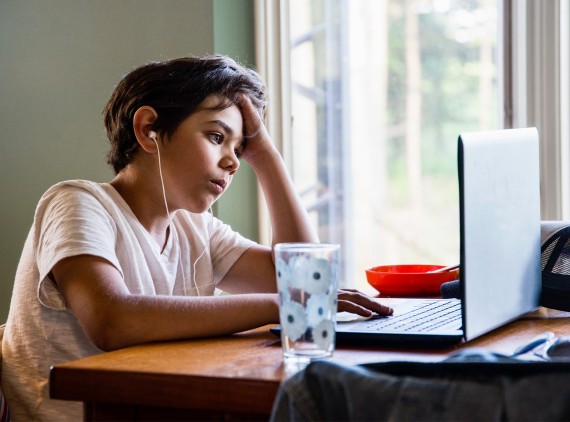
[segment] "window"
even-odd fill
[[[341,243],[344,257],[344,285],[369,290],[363,270],[374,265],[394,263],[431,263],[452,264],[458,262],[459,248],[456,142],[460,132],[508,127],[538,126],[541,140],[544,218],[560,218],[566,185],[562,176],[568,149],[560,142],[561,112],[568,102],[559,90],[568,91],[568,40],[561,39],[569,13],[563,2],[527,2],[514,0],[296,0],[273,2],[257,1],[258,31],[266,45],[258,50],[261,72],[270,79],[270,87],[282,124],[271,133],[281,146],[298,190],[323,241]],[[550,166],[554,155],[556,165]]]
[[[320,232],[321,240],[342,243],[346,266],[344,275],[345,283],[353,282],[364,288],[364,269],[374,265],[397,263],[431,263],[452,264],[458,261],[458,199],[456,171],[456,142],[459,131],[499,128],[499,84],[500,68],[497,35],[499,5],[497,1],[341,1],[295,1],[290,2],[290,54],[292,90],[292,167],[294,181]]]

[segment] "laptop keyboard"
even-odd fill
[[[425,303],[405,313],[391,316],[379,316],[366,321],[366,326],[360,326],[358,330],[373,331],[421,332],[429,332],[453,324],[455,329],[461,327],[461,302],[454,300],[439,300]]]

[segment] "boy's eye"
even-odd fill
[[[239,159],[241,158],[243,151],[243,149],[241,148],[237,149],[235,149],[234,152],[235,156]]]
[[[223,142],[223,137],[221,134],[217,133],[211,133],[208,135],[211,141],[217,144],[219,144]]]

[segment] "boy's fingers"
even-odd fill
[[[380,315],[393,315],[393,309],[387,306],[383,305],[377,301],[371,298],[356,290],[348,289],[344,289],[338,291],[339,309],[341,301],[345,301],[351,303],[355,305],[359,308],[366,309],[373,312],[377,313]],[[361,313],[355,312],[360,315],[364,315]]]
[[[343,300],[338,300],[338,312],[347,312],[356,314],[361,316],[368,317],[372,316],[373,312],[361,306],[349,301]]]
[[[251,101],[247,96],[243,95],[240,100],[238,105],[242,113],[243,118],[245,127],[245,134],[249,137],[253,137],[257,135],[262,132],[263,128],[263,123],[260,111],[256,109],[253,105]]]
[[[258,126],[262,122],[262,118],[260,110],[256,109],[251,101],[249,97],[244,94],[240,97],[238,105],[244,115],[245,121],[250,119],[257,123]]]

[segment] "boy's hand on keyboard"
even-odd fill
[[[372,298],[354,289],[339,289],[338,294],[338,312],[344,311],[360,315],[365,317],[369,317],[376,313],[380,315],[393,315],[393,309],[387,306],[381,304]]]

